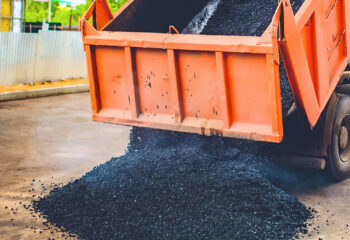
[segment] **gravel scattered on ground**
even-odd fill
[[[81,178],[63,187],[55,189],[46,197],[34,202],[34,209],[44,214],[47,220],[85,239],[289,239],[299,232],[306,232],[306,221],[312,217],[312,210],[307,208],[297,200],[272,183],[290,177],[267,159],[275,145],[215,137],[208,137],[190,134],[138,128],[133,128],[127,153],[121,157],[112,159],[108,162],[95,168]]]

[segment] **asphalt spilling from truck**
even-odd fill
[[[289,239],[307,233],[315,213],[313,209],[308,208],[286,192],[301,191],[308,188],[326,184],[330,181],[322,175],[309,170],[301,170],[276,164],[272,161],[279,158],[281,149],[279,145],[218,137],[209,137],[192,134],[137,128],[132,128],[130,135],[130,142],[125,155],[111,160],[93,169],[82,177],[64,186],[57,186],[46,196],[33,203],[34,209],[56,226],[76,235],[82,239]],[[198,15],[186,31],[195,33],[210,34],[260,35],[270,22],[277,2],[273,0],[249,1],[213,0]],[[281,67],[281,85],[283,109],[284,114],[294,102],[285,73]],[[294,11],[299,8],[303,1],[292,1]],[[242,17],[248,21],[242,23]]]

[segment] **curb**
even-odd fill
[[[89,90],[89,85],[87,84],[82,84],[80,85],[68,86],[52,88],[37,89],[33,90],[24,91],[8,92],[0,93],[0,102],[4,101],[19,100],[34,98],[52,96],[66,94],[77,93],[88,92]]]

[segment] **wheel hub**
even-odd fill
[[[344,162],[346,162],[350,161],[350,143],[349,139],[350,135],[350,115],[346,115],[343,120],[340,127],[338,135],[338,142],[340,159]]]
[[[340,131],[339,138],[340,147],[342,150],[346,150],[345,149],[348,143],[348,131],[347,127],[343,126],[342,126]]]

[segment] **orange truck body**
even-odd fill
[[[110,32],[104,30],[112,21],[134,4],[134,0],[130,0],[112,16],[105,0],[95,0],[80,21],[83,42],[86,53],[93,114],[93,120],[111,123],[187,132],[272,142],[281,142],[283,138],[283,124],[281,104],[279,71],[280,53],[286,68],[287,74],[298,109],[306,115],[311,127],[315,126],[336,87],[349,60],[350,38],[350,0],[306,0],[294,17],[289,0],[280,1],[270,25],[261,37],[242,36],[219,36],[133,32]],[[90,24],[89,19],[95,15],[94,25]]]

